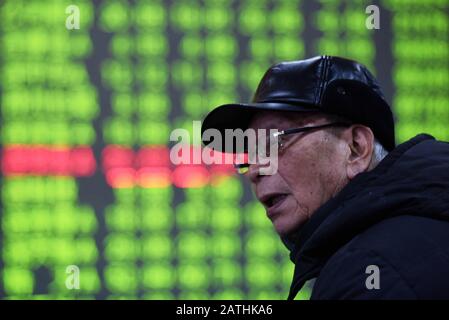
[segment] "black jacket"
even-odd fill
[[[438,141],[426,134],[421,134],[397,147],[372,171],[359,174],[334,197],[317,210],[311,218],[297,234],[294,241],[282,239],[291,251],[290,257],[295,264],[295,269],[289,299],[293,299],[308,279],[317,278],[312,293],[311,299],[449,299],[449,143]],[[372,273],[367,273],[366,268],[371,265],[378,266],[380,288],[369,290],[366,286],[366,280]]]

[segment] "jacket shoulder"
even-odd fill
[[[386,299],[449,298],[449,222],[420,216],[400,216],[383,220],[362,232],[339,250],[329,259],[321,271],[313,289],[312,299]],[[366,283],[372,272],[378,270],[380,278],[380,289],[369,289]]]
[[[362,249],[346,249],[335,254],[322,269],[314,285],[311,298],[313,300],[333,299],[340,300],[366,300],[389,299],[417,299],[417,295],[412,286],[404,280],[395,268],[379,254],[373,251]]]
[[[360,233],[340,250],[351,250],[358,249],[374,251],[381,255],[393,265],[401,269],[408,268],[412,265],[420,264],[424,262],[437,252],[449,258],[449,221],[433,219],[428,217],[420,216],[404,215],[383,220]]]

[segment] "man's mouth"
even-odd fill
[[[277,208],[281,205],[288,195],[287,194],[283,194],[277,193],[279,194],[269,194],[264,196],[260,198],[260,200],[264,205],[267,210],[268,214],[273,213],[273,210]]]

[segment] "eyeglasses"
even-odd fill
[[[293,134],[310,132],[313,130],[323,129],[331,127],[347,127],[352,124],[348,122],[333,122],[331,123],[323,124],[323,125],[294,128],[287,129],[280,131],[275,132],[271,134],[266,137],[266,142],[264,150],[266,152],[263,156],[259,154],[259,156],[269,157],[271,148],[277,144],[277,149],[279,153],[285,151],[286,140],[285,136]],[[242,175],[246,174],[249,170],[250,163],[244,163],[240,164],[233,164],[238,174]]]

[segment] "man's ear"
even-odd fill
[[[347,135],[347,141],[350,151],[347,160],[347,167],[346,165],[347,175],[348,179],[352,180],[358,174],[369,170],[370,164],[372,159],[374,146],[374,135],[372,131],[369,127],[357,124],[352,126],[346,131]]]

